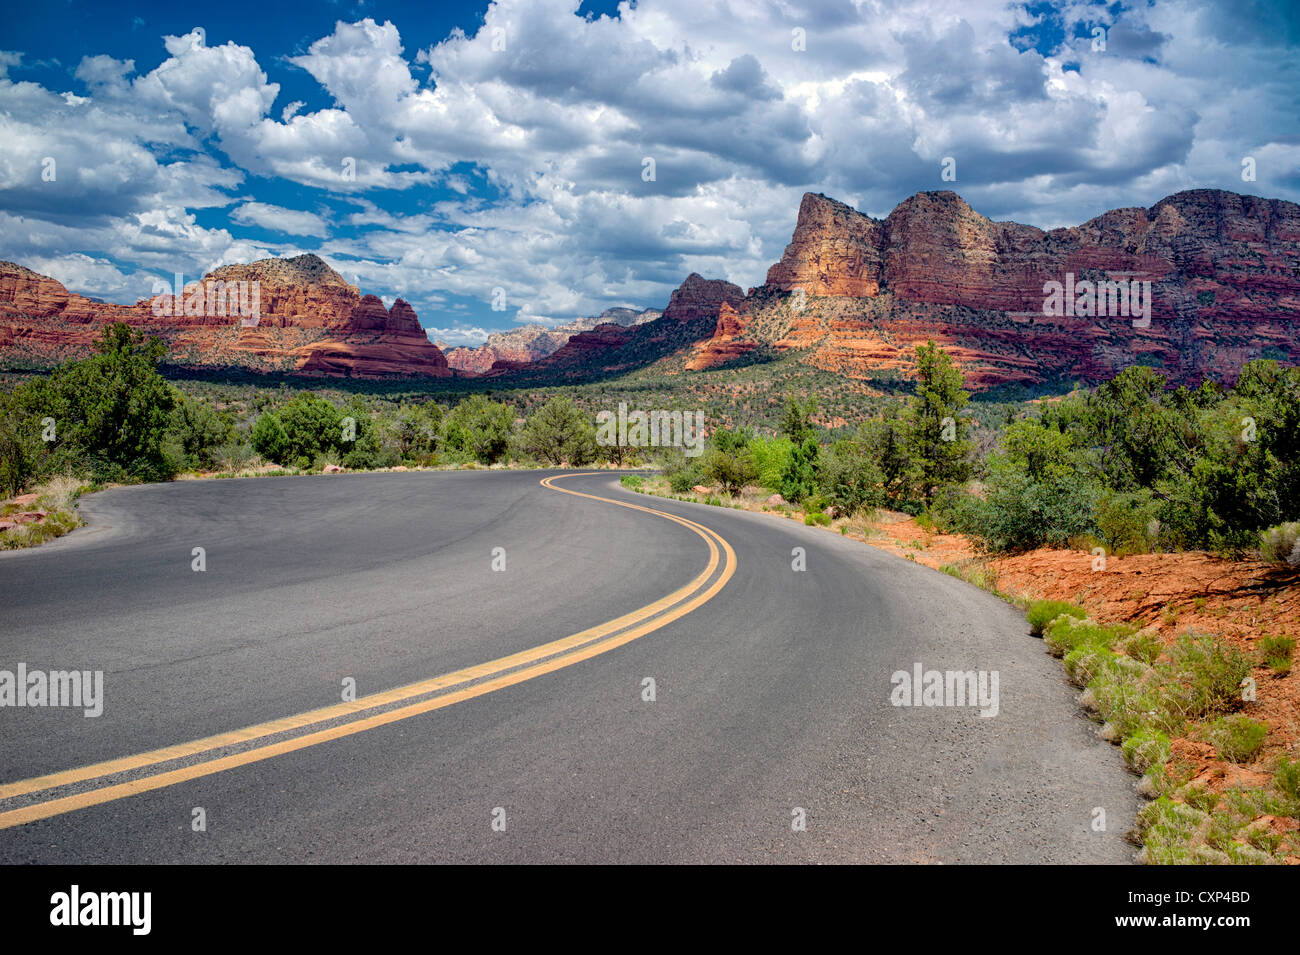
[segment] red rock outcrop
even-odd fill
[[[491,371],[511,370],[543,359],[553,354],[575,334],[593,329],[601,324],[614,324],[626,326],[640,325],[660,317],[663,312],[653,309],[636,310],[629,308],[615,307],[606,310],[598,316],[582,318],[551,328],[536,324],[527,324],[507,331],[491,333],[483,345],[475,348],[461,347],[450,349],[445,352],[449,365],[453,368],[467,373],[482,374]]]
[[[661,320],[672,323],[685,323],[701,318],[715,319],[723,302],[738,306],[745,298],[742,288],[724,280],[704,278],[697,273],[691,273],[682,284],[671,294],[669,304],[664,310]]]
[[[712,337],[698,344],[695,348],[692,356],[685,366],[687,370],[699,370],[716,366],[741,356],[758,347],[757,342],[744,340],[745,325],[741,317],[729,302],[724,302],[719,308],[717,324]]]
[[[806,294],[855,296],[874,295],[878,292],[882,269],[882,250],[885,246],[881,223],[862,214],[844,204],[819,194],[807,193],[801,201],[795,232],[781,260],[768,270],[767,284],[789,292],[801,287]]]
[[[0,316],[15,315],[24,315],[36,318],[46,317],[62,311],[68,303],[69,294],[66,288],[57,281],[14,263],[0,262]]]
[[[131,306],[106,303],[69,293],[58,282],[11,263],[0,263],[0,355],[26,365],[46,365],[87,354],[107,325],[122,321],[162,338],[170,347],[169,361],[182,366],[232,366],[264,371],[292,371],[311,374],[381,377],[410,375],[444,377],[453,374],[440,350],[428,340],[411,305],[398,298],[390,311],[376,295],[363,296],[315,254],[220,267],[196,282],[187,283],[179,297],[172,292],[140,300]]]
[[[873,378],[911,370],[913,347],[931,337],[946,347],[965,370],[968,386],[983,388],[1012,383],[1037,385],[1054,380],[1100,380],[1136,363],[1157,364],[1173,381],[1193,383],[1208,377],[1231,382],[1244,362],[1263,356],[1300,364],[1300,205],[1215,190],[1193,190],[1165,198],[1149,209],[1115,209],[1075,228],[1047,230],[984,218],[953,192],[920,193],[901,203],[885,220],[876,220],[820,195],[805,195],[792,241],[761,287],[694,352],[688,367],[712,367],[762,343],[781,350],[804,349],[811,365],[855,377]],[[1104,309],[1102,314],[1048,313],[1046,283],[1119,282],[1150,282],[1149,319]]]

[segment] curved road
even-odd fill
[[[1011,606],[962,582],[832,534],[766,516],[631,494],[610,474],[493,471],[407,473],[184,482],[109,490],[82,502],[89,526],[33,551],[0,554],[0,669],[104,671],[103,715],[46,706],[0,708],[0,860],[6,863],[421,862],[1130,862],[1125,837],[1139,802],[1116,749],[1096,739],[1060,669]],[[977,706],[893,706],[891,675],[922,669],[998,673],[997,714],[984,718]]]

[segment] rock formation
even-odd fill
[[[689,368],[715,367],[763,343],[779,350],[801,349],[812,366],[865,379],[911,370],[913,346],[931,337],[953,353],[972,387],[1106,379],[1133,363],[1154,364],[1175,381],[1193,383],[1208,377],[1232,381],[1243,362],[1263,356],[1300,364],[1300,205],[1215,190],[1194,190],[1167,197],[1151,207],[1112,210],[1078,227],[1050,230],[986,219],[952,192],[921,193],[903,202],[883,221],[871,218],[825,196],[805,194],[792,241],[762,285],[693,352]],[[1072,289],[1104,289],[1101,307],[1050,313],[1045,286],[1052,281]],[[1098,283],[1150,282],[1149,315],[1118,313],[1115,289]]]
[[[376,295],[363,295],[315,254],[220,267],[196,282],[187,283],[179,297],[172,293],[139,300],[134,306],[113,305],[71,294],[58,282],[11,263],[0,262],[0,354],[19,364],[46,365],[87,354],[107,324],[122,321],[162,338],[170,348],[168,362],[185,367],[230,367],[309,374],[381,377],[410,375],[444,377],[452,374],[441,351],[429,341],[409,304],[398,298],[390,311]],[[256,315],[248,315],[243,308],[256,305]]]
[[[535,324],[526,324],[514,329],[490,334],[483,345],[475,348],[462,347],[446,350],[446,357],[451,367],[468,373],[482,374],[492,370],[496,365],[497,370],[521,366],[544,359],[558,350],[575,334],[591,330],[602,324],[633,326],[658,319],[663,312],[655,309],[634,310],[630,308],[616,307],[605,310],[598,316],[582,318],[551,328]]]

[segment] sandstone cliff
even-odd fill
[[[690,368],[715,367],[763,343],[779,350],[800,349],[813,366],[864,379],[910,370],[914,345],[932,337],[954,353],[972,387],[1108,378],[1133,363],[1155,364],[1176,381],[1194,383],[1208,376],[1230,381],[1244,362],[1263,356],[1300,364],[1300,205],[1214,190],[1193,190],[1165,198],[1148,209],[1115,209],[1077,227],[1049,231],[983,217],[953,192],[920,193],[903,202],[883,221],[871,218],[825,196],[806,194],[791,243],[766,280],[691,356]],[[1150,313],[1141,320],[1126,314],[1046,314],[1045,283],[1150,282]]]
[[[441,351],[429,341],[409,304],[398,298],[390,311],[375,294],[363,296],[315,254],[220,267],[196,282],[187,283],[180,296],[168,294],[142,299],[132,306],[113,305],[71,294],[58,282],[11,263],[0,262],[0,355],[14,363],[41,366],[86,354],[107,324],[122,321],[162,338],[170,347],[169,362],[186,367],[230,367],[311,374],[380,377],[412,375],[443,377],[452,374]],[[242,309],[256,305],[256,315],[250,316]]]

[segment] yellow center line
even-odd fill
[[[552,483],[556,478],[591,476],[601,471],[543,478],[541,485],[557,491],[653,514],[687,527],[707,541],[711,556],[706,569],[686,586],[661,599],[608,622],[552,642],[476,666],[348,702],[174,746],[0,786],[0,799],[49,789],[130,770],[139,769],[359,713],[441,690],[453,690],[433,698],[357,719],[336,726],[193,765],[34,804],[0,814],[1,830],[242,766],[419,715],[532,679],[612,650],[681,618],[712,598],[733,577],[737,563],[733,548],[712,529],[665,511],[558,487]],[[719,566],[719,544],[725,556],[722,572],[709,588],[701,590]]]

